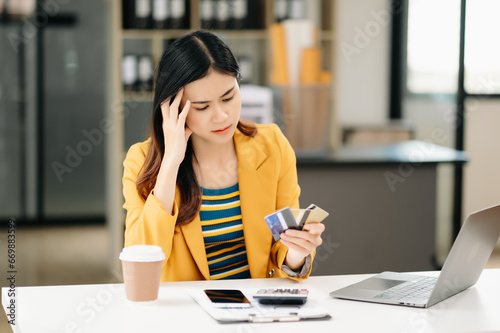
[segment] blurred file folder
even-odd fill
[[[287,68],[287,61],[285,43],[285,33],[283,25],[277,23],[270,26],[271,40],[272,64],[272,68],[270,80],[273,85],[285,85],[289,83]]]
[[[331,74],[329,71],[325,71],[321,69],[321,51],[318,47],[309,48],[303,49],[302,57],[300,84],[329,84],[331,80]]]
[[[321,63],[321,53],[320,49],[316,47],[308,48],[303,49],[302,55],[301,74],[300,78],[300,82],[304,84],[318,83],[320,81]]]
[[[285,34],[286,60],[289,80],[289,84],[294,85],[299,84],[300,80],[301,62],[302,53],[303,49],[315,47],[315,37],[317,34],[316,30],[317,30],[316,26],[311,22],[307,20],[286,20],[282,22]]]
[[[331,79],[331,74],[327,71],[322,71],[322,52],[319,46],[318,37],[319,32],[315,24],[307,20],[285,20],[284,22],[271,25],[270,29],[271,39],[272,69],[270,75],[270,83],[277,86],[284,85],[295,86],[301,84],[328,84]]]

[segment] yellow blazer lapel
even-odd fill
[[[272,242],[272,236],[264,220],[264,216],[275,210],[275,198],[270,195],[272,191],[263,191],[269,184],[273,184],[274,170],[273,163],[269,162],[268,156],[252,138],[245,136],[238,131],[236,131],[234,139],[238,160],[238,170],[241,208],[247,255],[251,277],[266,277]]]
[[[194,220],[187,224],[182,225],[180,228],[186,243],[200,271],[206,280],[210,280],[210,275],[205,248],[200,219],[198,214]]]

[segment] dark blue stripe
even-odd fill
[[[233,265],[229,267],[227,264],[225,267],[213,269],[210,270],[211,274],[215,275],[216,274],[221,274],[226,273],[231,270],[236,270],[242,268],[248,264],[247,260],[240,262],[236,262],[230,263]]]
[[[235,240],[236,239],[244,236],[243,230],[238,230],[240,231],[236,231],[219,235],[216,236],[204,237],[205,243],[205,245],[209,245],[210,243],[219,242],[227,242],[231,240]]]
[[[227,252],[223,252],[214,256],[210,257],[210,260],[214,260],[228,255],[237,253],[243,251],[246,253],[246,247],[242,246]],[[218,249],[212,251],[212,248],[206,249],[207,255],[214,253],[218,251],[222,248],[228,248],[232,247],[237,243],[224,243],[226,244],[217,245]]]
[[[211,272],[216,269],[220,269],[239,262],[242,262],[242,264],[238,266],[240,267],[244,266],[248,264],[247,259],[246,253],[242,253],[242,254],[236,256],[216,263],[209,264],[209,268]],[[237,267],[235,266],[230,268],[233,269]]]
[[[226,249],[237,245],[240,244],[244,244],[244,243],[243,239],[242,241],[234,242],[231,243],[217,244],[212,245],[206,248],[207,252],[207,254],[210,253],[216,252],[220,250]]]
[[[250,272],[249,270],[245,270],[245,271],[232,275],[222,278],[219,280],[237,279],[244,279],[251,278]]]
[[[234,197],[229,197],[231,198],[216,200],[218,199],[204,198],[202,200],[202,204],[205,205],[223,204],[232,203],[236,201],[240,200],[239,195],[235,195]]]
[[[202,231],[206,231],[215,230],[222,228],[224,228],[238,225],[242,225],[242,221],[241,219],[237,219],[237,220],[229,222],[219,223],[221,224],[210,225],[202,226]]]
[[[237,192],[239,189],[239,185],[238,183],[230,187],[221,189],[208,189],[201,187],[203,195],[212,196],[217,196],[229,194],[235,192]]]
[[[222,218],[237,216],[241,215],[241,208],[242,207],[238,206],[233,208],[210,211],[200,211],[200,220],[203,221],[209,221]]]

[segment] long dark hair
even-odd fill
[[[145,200],[154,187],[165,151],[162,125],[163,119],[160,105],[165,101],[171,99],[186,85],[204,77],[212,70],[235,77],[239,83],[240,71],[238,63],[228,46],[215,35],[209,32],[201,30],[191,33],[176,40],[168,46],[161,58],[156,70],[154,99],[153,104],[151,130],[151,141],[144,164],[141,169],[136,184],[139,195]],[[191,222],[198,213],[201,203],[201,191],[193,168],[196,158],[190,139],[189,138],[184,159],[179,168],[176,183],[180,193],[181,203],[176,224],[183,224]],[[239,121],[237,127],[245,136],[255,136],[258,128],[253,124]]]

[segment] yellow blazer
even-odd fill
[[[272,235],[263,217],[283,207],[298,208],[300,189],[298,185],[295,154],[289,143],[276,125],[258,125],[258,135],[249,138],[236,129],[234,140],[238,161],[238,171],[241,207],[244,234],[250,273],[252,278],[287,277],[297,280],[309,277],[312,265],[307,274],[300,278],[291,277],[281,269],[288,249],[280,242],[274,242]],[[140,244],[148,244],[161,246],[166,256],[162,270],[162,281],[182,281],[210,279],[209,271],[199,215],[190,223],[180,226],[176,225],[180,199],[178,189],[176,193],[173,215],[166,211],[155,196],[151,192],[145,202],[139,196],[136,187],[136,179],[145,160],[145,156],[151,139],[144,142],[133,145],[128,152],[124,162],[123,191],[125,199],[124,207],[127,211],[125,237],[125,246]]]

